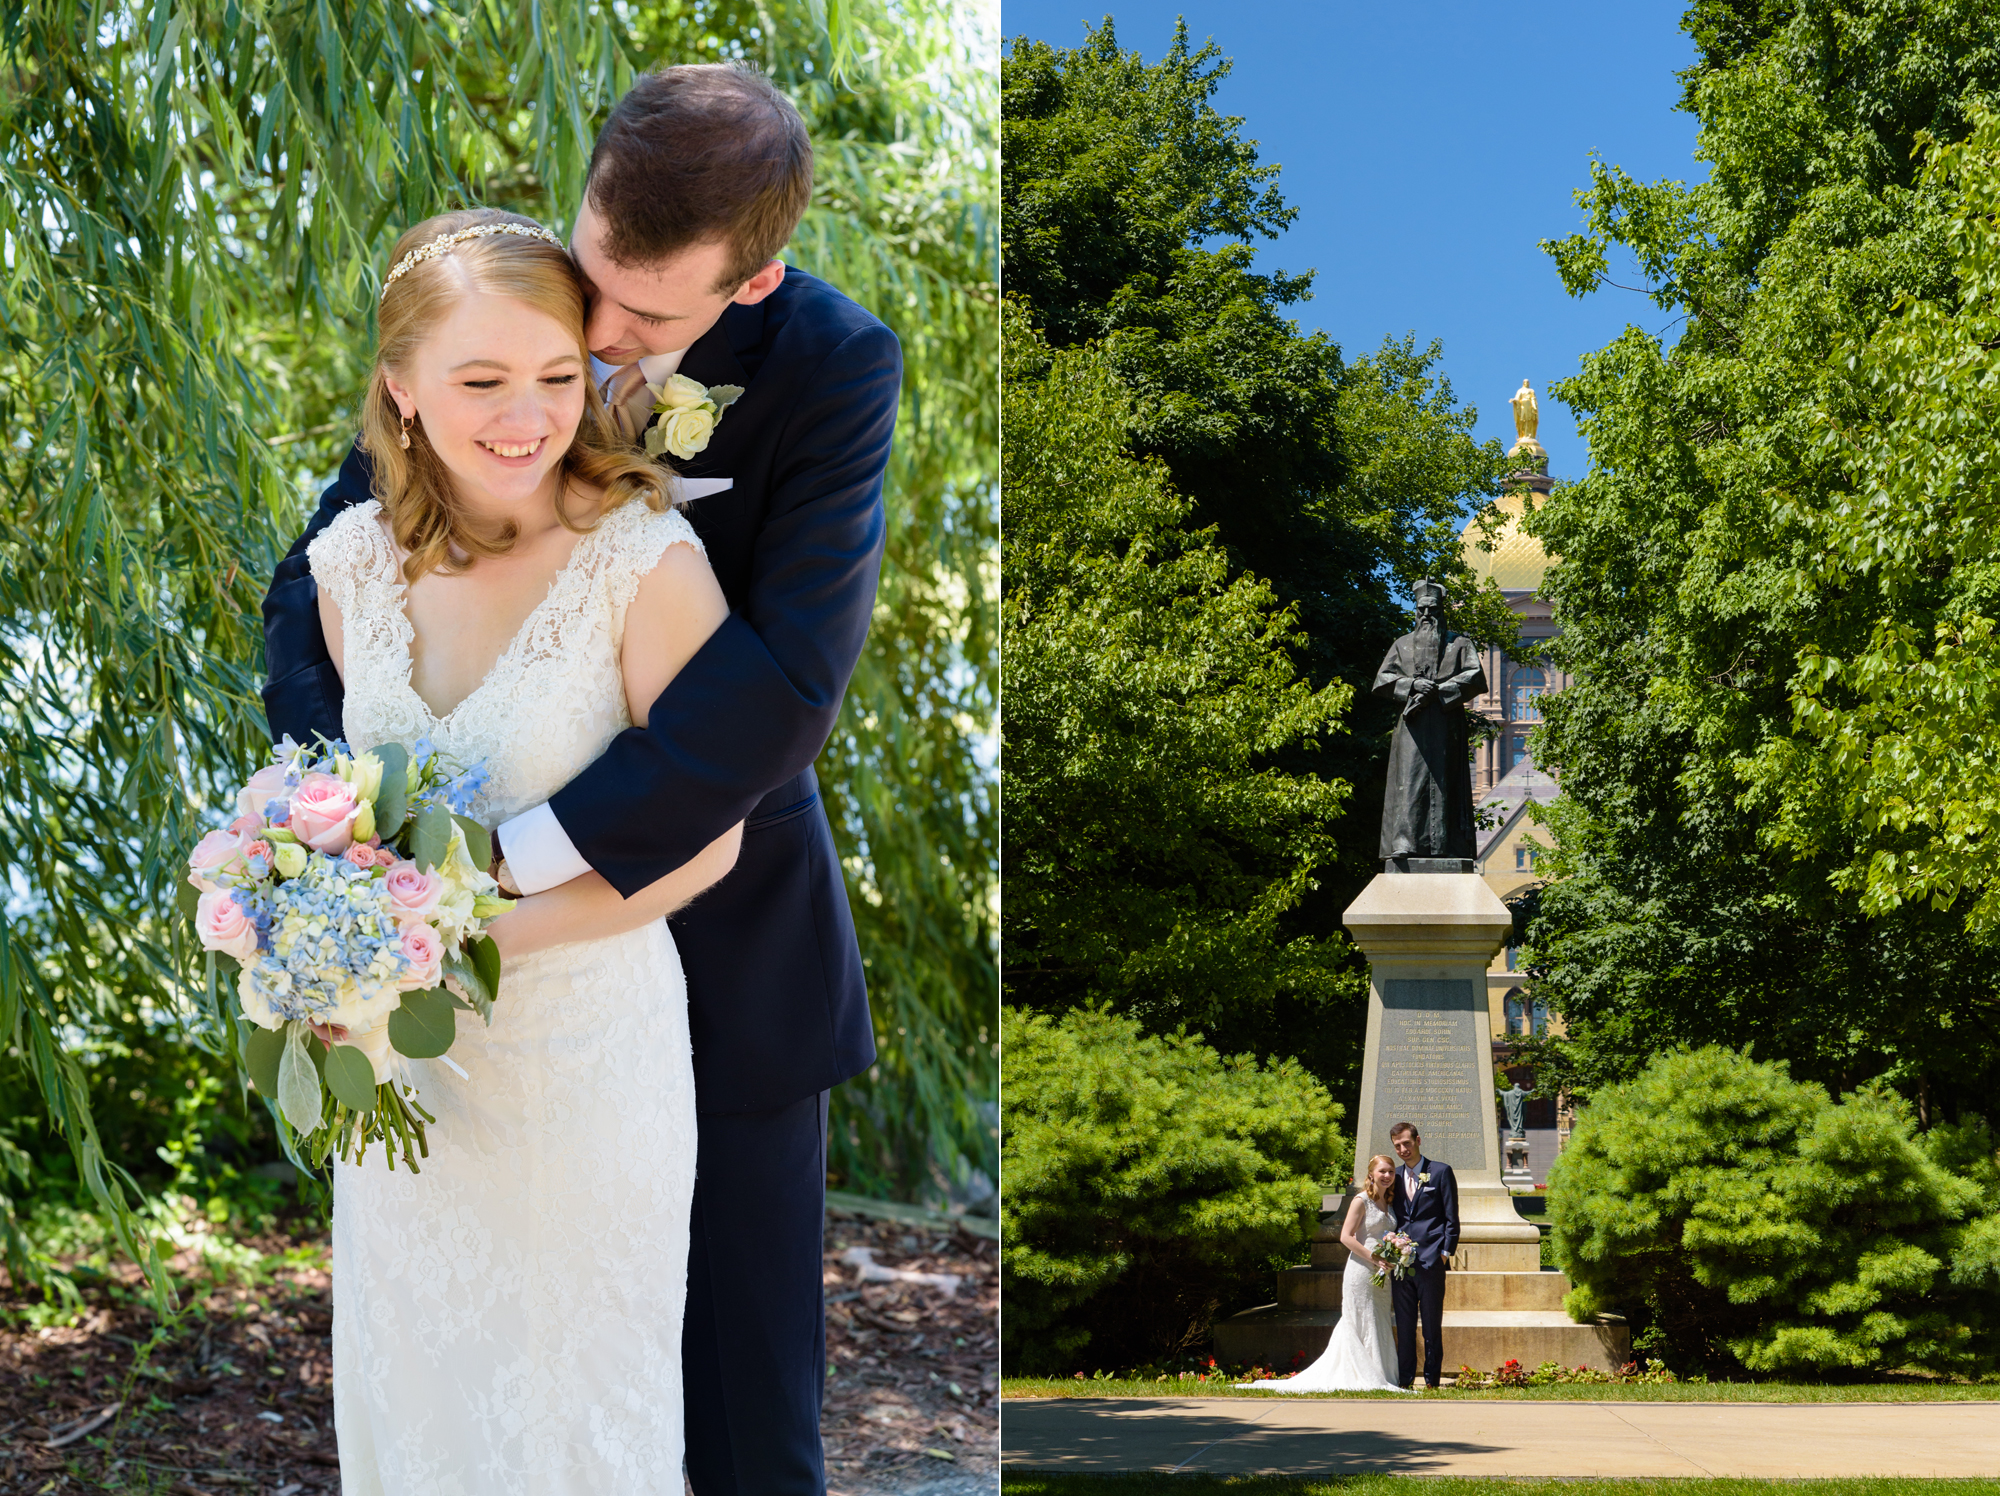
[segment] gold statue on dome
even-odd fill
[[[1537,399],[1528,380],[1524,378],[1521,388],[1512,398],[1511,402],[1517,433],[1517,440],[1513,452],[1526,451],[1540,455],[1544,450],[1537,439],[1539,413]]]

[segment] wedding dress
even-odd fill
[[[441,1061],[395,1061],[435,1120],[419,1175],[386,1168],[381,1152],[335,1168],[333,1390],[344,1496],[600,1496],[681,1491],[683,1454],[681,1345],[696,1148],[694,1088],[683,972],[665,921],[618,936],[564,945],[505,964],[491,1026],[462,1011],[449,1057],[467,1073],[463,1080]],[[488,827],[551,797],[629,724],[619,660],[624,616],[641,580],[671,543],[701,544],[684,518],[628,502],[579,539],[567,564],[477,690],[439,719],[411,686],[411,631],[398,561],[374,501],[343,511],[309,547],[313,575],[339,606],[343,621],[346,737],[354,749],[427,739],[466,768],[483,761],[490,775],[470,814]]]
[[[1398,1391],[1396,1371],[1391,1290],[1387,1278],[1379,1288],[1372,1283],[1373,1271],[1349,1254],[1343,1271],[1341,1315],[1324,1352],[1310,1365],[1291,1378],[1261,1380],[1239,1385],[1297,1393],[1325,1391]],[[1359,1236],[1368,1244],[1377,1241],[1394,1226],[1390,1214],[1364,1196],[1364,1218]]]

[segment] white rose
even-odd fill
[[[705,404],[675,411],[662,416],[654,430],[659,432],[661,445],[675,457],[685,459],[693,456],[706,448],[716,422],[715,412]]]
[[[385,766],[377,754],[370,750],[352,759],[337,756],[336,765],[339,776],[351,786],[359,800],[372,802],[379,793]]]
[[[320,1022],[355,1029],[379,1022],[386,1024],[388,1015],[400,1003],[400,994],[393,984],[379,984],[363,985],[350,974],[342,974],[333,1006],[318,1016]]]
[[[239,1000],[243,1016],[264,1029],[274,1031],[282,1027],[285,1021],[271,1005],[253,978],[252,968],[245,966],[239,975]]]
[[[697,381],[679,374],[672,374],[664,385],[654,387],[657,395],[655,409],[663,413],[691,408],[707,402],[709,398],[707,389]]]

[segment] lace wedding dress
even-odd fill
[[[1325,1350],[1317,1360],[1293,1377],[1258,1381],[1240,1385],[1297,1393],[1324,1391],[1398,1391],[1396,1372],[1391,1289],[1387,1280],[1378,1288],[1372,1282],[1373,1272],[1349,1255],[1343,1272],[1341,1315]],[[1363,1242],[1376,1242],[1394,1226],[1391,1215],[1364,1197],[1364,1217],[1360,1234]]]
[[[468,1075],[462,1080],[440,1061],[396,1061],[436,1120],[420,1175],[388,1170],[379,1151],[335,1170],[333,1387],[344,1496],[603,1496],[682,1490],[682,1341],[697,1123],[683,973],[665,921],[616,937],[566,945],[506,964],[491,1027],[462,1011],[450,1056]],[[489,827],[552,796],[629,724],[619,662],[624,616],[641,580],[671,543],[700,544],[684,517],[626,504],[578,539],[572,557],[479,688],[440,720],[415,693],[400,567],[374,501],[345,510],[309,547],[313,574],[343,615],[346,737],[355,749],[427,738],[466,767],[483,760],[491,774],[471,813]]]

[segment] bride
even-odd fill
[[[491,1027],[463,1013],[451,1061],[397,1061],[436,1119],[421,1176],[389,1171],[379,1155],[336,1168],[333,1243],[335,1416],[344,1496],[679,1492],[682,1488],[682,1335],[697,1125],[684,979],[664,916],[728,872],[736,857],[740,826],[680,870],[627,901],[594,872],[522,902],[489,926],[504,963]],[[727,613],[695,532],[671,503],[670,478],[616,438],[589,375],[581,282],[560,241],[525,217],[476,209],[437,216],[403,235],[381,296],[377,358],[362,417],[377,497],[338,516],[308,550],[327,639],[345,688],[344,732],[353,749],[423,740],[486,777],[470,813],[488,826],[549,798],[649,707]]]
[[[1376,1243],[1394,1226],[1390,1209],[1395,1177],[1395,1160],[1382,1154],[1369,1159],[1363,1191],[1351,1200],[1339,1237],[1349,1255],[1343,1273],[1341,1315],[1325,1350],[1316,1361],[1291,1378],[1264,1380],[1239,1385],[1297,1393],[1324,1391],[1401,1391],[1396,1382],[1391,1290],[1386,1280],[1381,1287],[1373,1284],[1373,1274],[1384,1266],[1374,1254]]]

